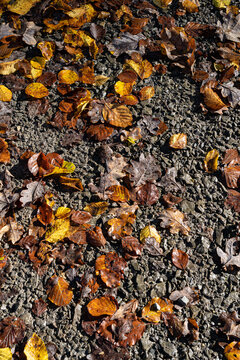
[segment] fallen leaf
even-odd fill
[[[136,195],[136,201],[141,205],[145,205],[150,206],[156,203],[158,200],[160,196],[159,191],[155,184],[154,184],[150,182],[146,182],[145,184],[137,188]]]
[[[37,317],[41,317],[45,312],[47,309],[47,303],[41,298],[39,299],[34,301],[32,309],[32,311]]]
[[[226,14],[223,14],[224,17],[222,25],[220,21],[216,22],[218,27],[217,32],[219,36],[221,41],[225,41],[227,40],[240,43],[240,13],[236,16],[233,15],[231,11]],[[230,0],[224,0],[226,1],[224,2],[228,1]]]
[[[135,62],[135,61],[130,59],[126,61],[126,65],[132,68],[138,75],[142,80],[146,78],[150,77],[153,71],[153,67],[151,63],[147,60],[144,60],[140,63]]]
[[[161,174],[160,166],[158,165],[156,160],[152,155],[148,155],[146,156],[142,153],[139,158],[139,162],[137,161],[131,160],[131,166],[130,166],[125,170],[131,175],[131,179],[136,187],[144,184],[148,181],[153,182],[159,178]]]
[[[112,296],[105,296],[91,300],[87,305],[87,308],[89,313],[91,316],[98,317],[104,315],[113,315],[116,311],[118,308],[118,304],[116,299]]]
[[[108,187],[106,191],[107,195],[110,200],[118,202],[119,201],[124,202],[126,202],[130,199],[130,195],[128,190],[125,186],[119,185],[115,185]]]
[[[221,313],[221,314],[219,317],[219,319],[224,326],[221,327],[220,330],[229,337],[229,336],[233,336],[235,338],[240,339],[240,320],[238,316],[236,311],[234,311],[229,313],[225,312]]]
[[[124,255],[125,259],[128,260],[134,258],[135,258],[141,255],[143,247],[143,245],[139,243],[138,239],[132,236],[127,236],[123,238],[122,238],[121,242],[125,254]]]
[[[179,291],[180,290],[176,290],[171,293],[169,297],[170,300],[175,302],[180,300],[180,304],[183,304],[181,303],[188,305],[188,306],[197,304],[199,300],[199,296],[198,291],[197,291],[192,288],[187,286],[183,289]],[[184,303],[183,301],[184,299]]]
[[[84,189],[81,180],[77,178],[72,178],[61,176],[59,176],[58,180],[60,184],[68,188],[71,188],[79,191],[83,191]]]
[[[92,230],[88,230],[87,233],[87,242],[93,246],[98,247],[105,246],[106,242],[106,238],[104,236],[102,232],[102,229],[98,226],[94,226],[96,227]]]
[[[135,71],[128,69],[125,70],[118,75],[118,79],[122,82],[127,83],[131,83],[131,84],[135,83],[137,79],[137,75]]]
[[[239,103],[240,105],[240,89],[239,89],[233,85],[235,84],[231,81],[223,83],[217,87],[220,89],[223,97],[227,97],[228,101],[231,105],[232,107],[236,107]]]
[[[39,359],[44,360],[48,360],[49,359],[47,350],[45,345],[42,339],[35,333],[34,332],[31,338],[30,338],[24,348],[24,353],[26,357],[27,360],[37,360]]]
[[[132,91],[132,83],[123,82],[121,81],[117,81],[115,85],[114,84],[114,88],[115,92],[121,96],[129,95]]]
[[[210,88],[205,88],[203,92],[204,100],[204,102],[207,107],[211,111],[215,113],[222,114],[224,110],[228,110],[228,106],[224,103],[216,92]]]
[[[2,269],[6,266],[8,258],[6,254],[4,254],[4,251],[1,247],[0,250],[0,269]],[[1,233],[1,229],[2,230],[1,228],[0,233]],[[1,237],[1,236],[0,234],[0,239]]]
[[[190,231],[190,227],[186,224],[185,215],[178,210],[173,208],[168,208],[170,209],[163,210],[163,211],[160,215],[160,220],[162,220],[160,224],[161,227],[165,228],[169,228],[172,234],[176,234],[180,232],[184,235],[188,235]]]
[[[167,206],[168,207],[172,207],[177,204],[181,202],[182,200],[182,198],[172,195],[174,194],[169,193],[167,194],[162,196],[164,202]]]
[[[73,291],[69,290],[69,286],[68,282],[61,277],[55,276],[57,275],[53,275],[49,280],[50,284],[50,288],[48,291],[48,299],[53,303],[58,306],[64,306],[68,305],[71,301],[73,296]]]
[[[219,153],[216,149],[212,149],[214,150],[209,151],[206,156],[204,160],[204,168],[206,172],[212,173],[216,171],[218,166],[218,163]]]
[[[15,0],[14,2],[8,5],[8,10],[19,15],[24,15],[28,13],[33,6],[39,2],[41,1],[39,0]]]
[[[118,127],[122,127],[124,128],[132,125],[132,114],[129,109],[126,106],[122,105],[108,104],[105,103],[105,107],[103,108],[102,113],[104,120],[111,125]]]
[[[40,181],[33,181],[26,185],[27,189],[26,190],[22,190],[20,194],[20,200],[23,206],[24,206],[27,204],[33,203],[37,200],[41,198],[45,193],[45,188],[42,182]]]
[[[151,98],[155,95],[155,92],[154,87],[150,86],[146,86],[144,87],[139,91],[138,95],[140,100],[143,101],[147,100]]]
[[[240,211],[240,193],[238,191],[232,190],[228,190],[228,195],[226,201],[225,199],[224,205],[228,208],[229,208],[233,207],[235,211],[239,213]]]
[[[177,171],[177,169],[173,167],[171,168],[167,168],[165,175],[161,177],[161,179],[159,183],[159,185],[163,187],[165,191],[170,192],[174,192],[181,191],[181,193],[184,189],[181,185],[181,184],[176,181]]]
[[[227,360],[238,360],[240,357],[240,342],[232,341],[234,342],[232,342],[226,346],[224,350],[224,354]]]
[[[92,203],[91,203],[84,208],[85,211],[89,212],[92,216],[96,216],[100,215],[105,212],[108,208],[109,207],[109,203],[107,202],[94,202]]]
[[[157,323],[161,320],[162,314],[163,313],[167,312],[168,313],[172,313],[173,311],[173,305],[171,301],[166,299],[156,298],[154,298],[143,308],[142,313],[142,318],[150,322]]]
[[[116,252],[110,252],[105,255],[102,255],[97,258],[96,261],[95,265],[96,275],[100,275],[101,279],[106,285],[108,287],[113,288],[119,286],[124,276],[124,270],[127,265],[126,261],[121,257],[118,256]]]
[[[32,83],[27,86],[25,90],[25,92],[26,94],[35,98],[42,98],[49,95],[49,91],[48,90],[43,84],[39,83],[35,82],[37,83]]]
[[[69,85],[73,84],[80,79],[79,78],[78,74],[74,71],[70,70],[61,70],[58,74],[58,79],[60,83],[69,84]]]
[[[1,348],[0,351],[0,360],[12,360],[12,353],[10,348]]]
[[[45,239],[46,241],[51,243],[55,243],[64,239],[66,236],[69,230],[70,226],[70,219],[68,218],[59,218],[61,219],[56,219],[53,226],[47,231],[45,235]]]
[[[187,267],[188,263],[188,258],[189,258],[187,254],[181,250],[174,248],[172,251],[171,256],[173,264],[178,268],[183,270]]]
[[[239,241],[234,238],[231,239],[227,240],[225,248],[225,252],[219,247],[217,247],[217,255],[219,256],[224,269],[226,270],[230,270],[235,266],[240,269],[240,241]]]
[[[161,238],[158,232],[155,227],[151,225],[147,225],[141,230],[140,235],[140,240],[143,244],[149,238],[153,238],[159,243],[161,242]]]
[[[12,97],[12,93],[11,90],[9,90],[6,86],[2,85],[0,85],[0,101],[2,101],[6,102],[11,101]]]
[[[119,218],[115,218],[108,220],[107,225],[109,226],[108,231],[108,235],[112,237],[114,239],[118,239],[124,236],[126,236],[131,235],[132,231],[132,227],[131,225],[135,222],[136,216],[136,215],[129,213],[123,214],[125,213],[121,214]]]
[[[168,7],[170,4],[171,6],[172,0],[153,0],[153,3],[160,8],[164,9]]]
[[[231,0],[212,0],[212,4],[217,8],[226,8],[229,4],[230,6]]]
[[[169,146],[175,149],[182,149],[186,147],[187,145],[187,135],[183,133],[178,133],[180,134],[175,134],[171,136],[169,142]]]
[[[0,163],[9,163],[10,161],[10,153],[8,149],[8,145],[6,141],[4,139],[0,138]]]
[[[51,224],[54,220],[54,214],[51,206],[50,206],[45,202],[41,204],[42,205],[38,208],[37,215],[37,219],[45,226]]]
[[[12,346],[20,342],[21,342],[24,337],[25,328],[26,328],[24,321],[19,318],[13,316],[11,317],[7,317],[3,319],[0,323],[0,347],[3,348],[9,347],[12,348]]]
[[[111,43],[107,45],[107,48],[111,53],[112,54],[117,57],[124,53],[130,54],[136,50],[138,49],[139,43],[140,40],[145,39],[145,36],[141,34],[133,35],[127,32],[120,34],[119,38],[114,38]]]

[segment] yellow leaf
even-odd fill
[[[171,301],[166,299],[166,300],[159,298],[154,298],[143,308],[142,313],[142,317],[146,320],[150,322],[157,323],[160,321],[161,317],[161,313],[167,312],[168,313],[172,313],[173,311],[173,305]]]
[[[12,353],[10,348],[1,348],[0,351],[0,360],[12,360]]]
[[[61,219],[57,219],[52,227],[47,231],[45,236],[45,240],[51,243],[55,243],[64,239],[70,227],[70,219],[68,218],[59,218]]]
[[[58,207],[55,213],[55,217],[59,218],[57,219],[69,217],[71,210],[70,208],[66,207]]]
[[[158,232],[154,226],[148,225],[141,230],[140,235],[140,241],[144,244],[146,239],[151,237],[153,238],[159,243],[161,242],[161,238]]]
[[[60,83],[71,84],[72,84],[79,80],[79,76],[78,75],[75,71],[69,70],[61,70],[58,74],[58,78]]]
[[[106,84],[104,83],[110,79],[110,78],[104,75],[96,75],[94,81],[93,85],[96,86],[100,86]]]
[[[183,0],[181,4],[182,4],[183,8],[190,13],[198,12],[199,11],[198,6],[199,8],[199,4],[198,0]]]
[[[115,85],[114,86],[115,92],[121,96],[128,95],[132,92],[132,90],[133,84],[131,83],[126,83],[121,81],[117,81]]]
[[[37,46],[40,50],[42,54],[42,55],[48,62],[52,57],[54,53],[55,47],[55,46],[54,42],[50,41],[42,41],[44,42],[39,42]]]
[[[12,94],[11,90],[9,90],[6,86],[2,85],[0,85],[0,101],[11,101],[12,97]]]
[[[71,162],[63,161],[62,167],[54,167],[53,171],[50,173],[45,174],[44,176],[49,176],[55,174],[68,174],[74,172],[75,168],[75,165]]]
[[[211,173],[216,171],[218,166],[218,161],[219,153],[216,149],[212,149],[214,150],[209,151],[206,156],[204,160],[204,168],[207,172]]]
[[[138,75],[142,80],[146,78],[150,77],[153,71],[153,67],[151,63],[147,60],[143,60],[142,62],[138,63],[130,59],[126,61],[126,64],[132,68]]]
[[[24,15],[29,12],[32,7],[36,4],[42,0],[16,0],[13,4],[9,5],[8,6],[8,10],[15,13],[20,15]]]
[[[218,8],[224,8],[229,5],[230,5],[231,1],[232,0],[213,0],[213,2],[212,2],[215,7]]]
[[[106,211],[108,209],[109,205],[107,202],[95,202],[91,203],[84,208],[85,211],[89,212],[92,216],[96,216],[100,215]]]
[[[224,354],[227,360],[239,360],[240,358],[240,342],[232,341],[234,342],[232,342],[226,346],[224,350]]]
[[[37,57],[33,57],[30,61],[31,66],[36,69],[40,70],[44,69],[46,63],[46,59],[44,57],[36,56]]]
[[[169,142],[169,146],[175,149],[182,149],[186,147],[187,145],[187,135],[183,133],[178,133],[180,134],[175,134],[171,136]]]
[[[27,86],[25,90],[25,92],[26,94],[35,98],[42,98],[48,95],[49,93],[48,89],[43,85],[43,84],[35,82],[37,83],[32,83]]]
[[[0,75],[8,75],[13,73],[17,71],[17,69],[16,65],[19,61],[20,63],[20,59],[18,59],[13,61],[0,63]]]
[[[28,360],[48,360],[48,353],[45,345],[42,339],[35,333],[33,333],[32,337],[29,339],[24,349],[24,353],[27,359]]]
[[[69,11],[66,13],[69,17],[74,18],[81,18],[83,17],[85,22],[90,22],[94,16],[95,17],[97,14],[97,12],[96,12],[91,4],[86,4],[84,5],[83,5],[78,8],[72,9],[74,10]]]
[[[48,295],[48,299],[53,303],[58,306],[64,306],[68,305],[71,301],[73,296],[73,292],[69,289],[69,285],[67,281],[64,278],[58,277],[55,275],[51,278],[53,285],[53,287],[49,290]]]

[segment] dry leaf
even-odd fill
[[[180,290],[176,290],[171,293],[169,297],[170,300],[175,302],[176,301],[180,300],[181,302],[182,305],[182,302],[185,306],[185,304],[189,306],[190,305],[195,305],[199,300],[199,296],[198,291],[195,290],[189,287],[185,287],[185,288],[179,291]],[[181,301],[183,298],[184,300],[184,302]]]
[[[168,7],[170,4],[171,6],[172,0],[153,0],[153,3],[160,8],[164,9]]]
[[[169,146],[175,149],[182,149],[186,147],[187,145],[187,135],[183,133],[178,133],[180,134],[175,134],[171,136],[169,142]]]
[[[239,241],[234,238],[227,240],[225,248],[225,252],[219,247],[217,247],[217,254],[220,258],[224,269],[226,270],[230,270],[234,267],[240,268],[240,241]]]
[[[240,339],[240,320],[236,311],[234,311],[230,313],[224,312],[220,314],[219,320],[225,325],[219,329],[221,330],[221,331],[229,337],[229,336],[233,336],[235,338]]]
[[[131,175],[131,179],[134,183],[135,186],[139,186],[144,184],[148,181],[153,182],[159,178],[161,174],[160,166],[158,165],[156,160],[152,155],[148,155],[146,156],[142,153],[139,158],[139,162],[132,160],[131,161],[131,166],[130,166],[125,170]]]
[[[163,210],[163,211],[160,215],[160,220],[162,220],[160,224],[161,227],[165,228],[169,228],[172,234],[176,234],[180,232],[184,235],[188,235],[190,231],[190,227],[186,224],[185,215],[178,210],[177,209],[169,208],[170,209]]]
[[[12,348],[13,346],[14,345],[20,343],[24,337],[25,329],[26,328],[25,324],[23,320],[14,316],[10,317],[7,317],[2,320],[0,324],[0,348],[4,348],[8,347]]]
[[[127,107],[123,105],[107,104],[105,102],[105,105],[102,111],[102,114],[105,121],[111,125],[118,127],[122,127],[124,128],[132,125],[132,115],[130,111]]]
[[[83,191],[84,189],[81,180],[78,178],[72,178],[61,176],[59,176],[58,180],[62,186],[80,191]]]
[[[204,102],[207,107],[211,111],[215,113],[222,114],[222,112],[228,108],[226,104],[224,103],[216,92],[210,88],[205,88],[203,92],[204,98]]]
[[[0,138],[0,163],[6,163],[10,162],[10,152],[8,150],[8,145],[6,141],[4,139]]]
[[[240,213],[240,192],[233,190],[228,190],[228,194],[227,198],[224,203],[224,205],[228,208],[233,207],[236,212]]]
[[[11,90],[9,90],[6,86],[2,85],[0,85],[0,101],[2,101],[6,102],[11,101],[12,97],[12,93]]]
[[[48,360],[48,353],[45,345],[43,341],[37,334],[33,333],[32,337],[30,338],[24,348],[24,353],[26,357],[27,360],[37,360],[39,359],[44,360]]]
[[[26,87],[25,92],[26,94],[35,98],[42,98],[50,94],[48,90],[43,84],[39,83],[31,83]]]
[[[124,256],[126,260],[128,260],[134,258],[135,258],[141,255],[143,247],[143,245],[139,243],[138,239],[132,236],[127,236],[123,238],[122,239],[121,241],[123,249],[125,253]]]
[[[142,316],[145,320],[150,322],[157,323],[161,320],[162,313],[172,313],[173,311],[173,305],[171,301],[166,299],[157,298],[153,298],[143,309],[142,312]]]
[[[218,163],[219,153],[216,149],[212,149],[214,150],[209,151],[206,156],[204,160],[204,168],[206,172],[212,173],[216,171],[218,166]]]
[[[110,200],[118,202],[119,201],[124,202],[126,202],[130,199],[130,195],[128,190],[125,186],[119,185],[115,185],[108,187],[106,191],[107,195]]]
[[[0,359],[3,360],[12,360],[12,353],[10,348],[1,348],[0,351]]]
[[[98,317],[104,315],[113,315],[116,311],[118,308],[118,304],[116,299],[112,296],[102,296],[104,297],[94,299],[87,304],[87,307],[89,314],[95,317]]]
[[[42,0],[15,0],[14,2],[8,5],[8,10],[19,15],[23,15],[27,14],[34,5],[41,1]]]
[[[68,84],[70,85],[74,83],[79,80],[79,76],[78,75],[75,71],[69,70],[61,70],[58,74],[58,78],[60,83]]]
[[[174,248],[171,255],[173,264],[178,268],[183,270],[187,267],[188,263],[188,255],[184,252],[181,250]]]
[[[130,59],[126,61],[127,66],[131,67],[138,75],[142,80],[146,78],[150,77],[153,71],[153,67],[151,63],[147,60],[144,60],[140,63],[135,62],[135,61]]]
[[[84,210],[88,212],[93,216],[97,216],[102,214],[108,209],[109,205],[109,203],[107,202],[95,202],[91,203],[84,208]]]
[[[133,83],[130,83],[119,81],[118,80],[114,86],[114,88],[115,92],[121,96],[129,95],[132,91]]]
[[[155,227],[151,225],[147,225],[141,230],[140,235],[140,241],[143,243],[145,243],[148,238],[153,238],[159,243],[161,242],[161,238],[158,232]]]
[[[234,341],[232,342],[226,346],[224,350],[224,354],[227,360],[236,360],[240,359],[240,342],[239,342]]]
[[[127,265],[126,261],[121,257],[118,256],[116,252],[110,252],[105,255],[102,255],[97,258],[95,263],[96,275],[100,275],[101,279],[108,287],[113,288],[119,286],[124,276],[124,270]]]
[[[48,299],[53,303],[58,306],[64,306],[68,305],[71,301],[73,296],[73,291],[69,290],[69,286],[68,282],[61,277],[58,277],[55,275],[50,278],[50,287],[51,287],[48,291]]]
[[[141,205],[145,205],[150,206],[156,203],[158,200],[160,196],[159,191],[155,184],[154,184],[150,182],[145,182],[147,183],[137,188],[136,193],[136,201]]]

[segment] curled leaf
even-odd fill
[[[212,149],[214,150],[209,151],[206,156],[204,160],[204,168],[206,172],[212,173],[216,171],[218,166],[218,163],[219,153],[216,149]]]
[[[169,146],[175,149],[182,149],[186,147],[187,145],[187,135],[183,133],[178,133],[180,134],[175,134],[171,136],[169,142]]]

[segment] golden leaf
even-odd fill
[[[209,151],[206,156],[204,160],[204,170],[210,173],[212,173],[216,171],[218,166],[218,163],[219,153],[216,149],[212,149],[214,150]]]
[[[169,142],[169,146],[175,149],[182,149],[186,147],[187,145],[187,135],[183,133],[178,133],[180,134],[175,134],[171,136]]]
[[[81,180],[77,178],[72,178],[61,176],[60,175],[59,179],[58,179],[61,185],[72,188],[78,190],[83,191],[83,186]]]
[[[54,42],[50,41],[42,41],[44,42],[39,42],[37,46],[38,48],[41,52],[43,57],[48,61],[52,58],[53,54],[54,54],[55,46]]]
[[[17,63],[21,61],[22,60],[18,59],[13,61],[0,63],[0,75],[8,75],[13,73],[17,71],[17,66],[16,68]]]
[[[87,305],[87,307],[89,314],[95,317],[101,316],[104,315],[112,315],[116,312],[117,308],[118,308],[116,299],[114,297],[110,296],[102,296],[104,297],[97,298],[90,301]]]
[[[2,85],[0,85],[0,101],[5,101],[3,102],[11,101],[12,97],[12,93],[11,90],[9,90],[6,86]]]
[[[35,333],[34,332],[31,338],[30,338],[25,346],[24,351],[25,357],[26,355],[27,360],[40,360],[38,359],[44,360],[48,360],[48,353],[45,345],[42,339]]]
[[[26,87],[25,92],[26,94],[35,98],[42,98],[48,95],[49,93],[48,89],[42,84],[40,83],[31,83]]]
[[[210,88],[206,88],[203,93],[204,97],[204,102],[207,107],[212,111],[215,112],[222,113],[223,110],[227,110],[227,105],[224,103],[223,102],[216,92],[214,91]]]
[[[140,235],[140,241],[143,243],[145,243],[145,240],[148,238],[153,238],[159,243],[161,242],[161,238],[158,232],[155,227],[151,225],[147,225],[141,230]]]
[[[0,360],[12,360],[12,353],[10,348],[0,348]]]
[[[71,301],[73,296],[73,291],[69,290],[69,286],[68,282],[64,279],[55,275],[51,277],[51,281],[53,282],[53,286],[48,292],[48,299],[53,303],[58,306],[64,306],[68,305]]]
[[[8,10],[15,13],[20,15],[24,15],[27,14],[34,5],[41,1],[42,0],[16,0],[10,5],[8,5]]]
[[[105,84],[110,78],[104,75],[96,75],[94,81],[93,85],[96,86],[101,86]]]
[[[121,185],[114,185],[107,188],[108,198],[113,201],[118,201],[125,202],[129,200],[130,199],[130,195],[128,189],[125,187]]]
[[[132,125],[132,115],[130,111],[127,107],[123,105],[105,104],[104,109],[103,107],[102,114],[105,121],[114,126],[121,127],[125,128],[131,125]]]
[[[96,12],[91,4],[86,4],[79,7],[80,8],[75,8],[70,11],[69,11],[66,13],[69,17],[74,18],[83,18],[84,20],[84,22],[90,22],[97,14],[97,12]]]
[[[58,207],[55,213],[55,216],[59,219],[66,218],[70,216],[71,210],[70,208],[66,207]]]
[[[224,350],[224,354],[227,360],[239,360],[240,358],[240,342],[232,341],[234,342],[232,342],[226,346]]]
[[[96,216],[100,215],[105,212],[108,208],[109,207],[109,203],[105,202],[94,202],[92,203],[91,203],[84,208],[85,211],[89,212],[92,216]]]
[[[157,6],[161,8],[165,8],[171,4],[172,2],[172,0],[153,0],[153,3]]]
[[[6,141],[4,139],[0,138],[0,163],[8,163],[10,160],[10,152],[8,150],[8,145]]]
[[[150,77],[153,71],[153,67],[151,63],[147,60],[144,60],[140,63],[138,63],[130,59],[126,61],[126,64],[132,68],[138,75],[142,80],[146,78]]]
[[[158,323],[160,321],[161,317],[161,313],[172,313],[173,311],[173,305],[171,301],[170,300],[166,300],[159,298],[154,298],[143,308],[142,313],[142,318],[150,322]]]
[[[61,167],[54,167],[54,169],[50,172],[46,174],[43,175],[44,177],[56,174],[68,174],[74,172],[75,168],[75,165],[71,162],[63,161],[63,163]]]
[[[154,87],[150,86],[146,86],[144,87],[139,91],[138,95],[141,101],[147,100],[151,98],[155,95],[155,92]]]
[[[232,0],[213,0],[212,2],[215,7],[218,8],[226,8],[226,6],[230,5],[231,1]]]
[[[182,4],[183,8],[190,13],[194,13],[199,11],[198,6],[199,8],[199,4],[198,0],[183,0],[181,4]]]
[[[132,91],[133,83],[128,83],[120,81],[117,81],[115,85],[114,86],[115,92],[121,96],[129,95]]]
[[[58,78],[60,83],[70,84],[70,85],[74,83],[79,80],[79,76],[78,75],[75,71],[69,70],[61,70],[58,74]]]
[[[56,219],[54,225],[47,231],[45,236],[45,240],[51,243],[55,243],[64,239],[70,227],[70,219],[68,218],[58,218],[60,219]]]

